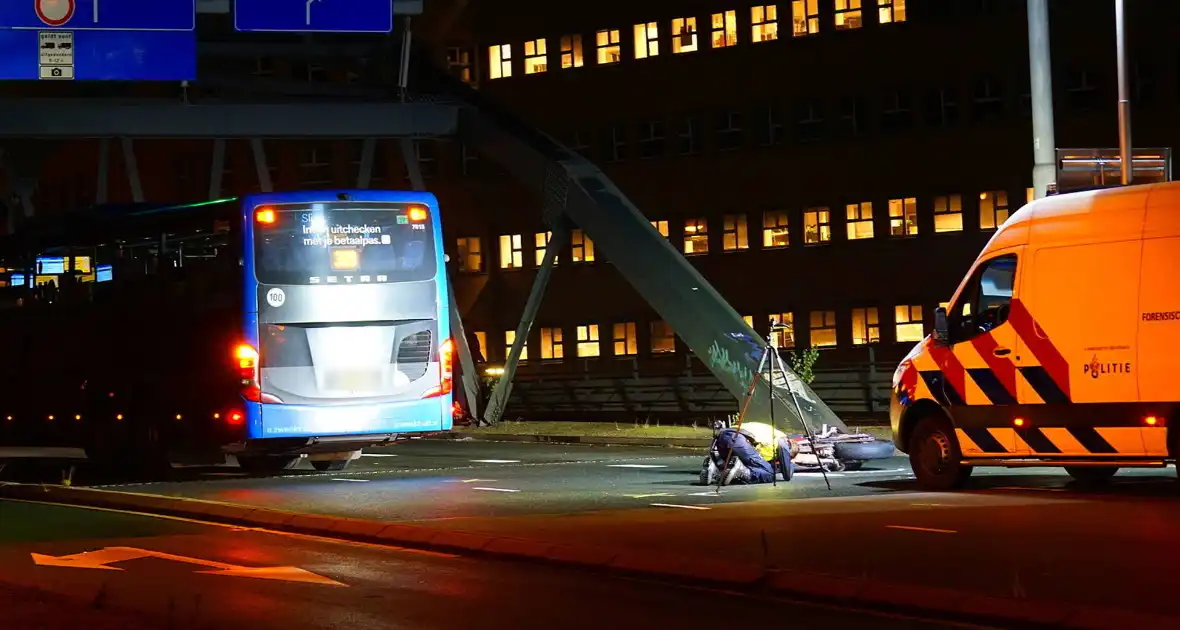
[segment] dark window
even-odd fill
[[[603,130],[600,137],[600,153],[603,159],[608,162],[620,162],[624,160],[626,156],[626,139],[625,128],[616,125]]]
[[[1091,111],[1099,105],[1100,95],[1100,77],[1095,71],[1082,68],[1073,68],[1067,74],[1065,83],[1066,101],[1067,106],[1074,111],[1081,112]]]
[[[740,112],[730,110],[717,113],[714,118],[714,138],[718,151],[729,151],[739,149],[744,143],[743,129],[745,116]]]
[[[694,117],[688,116],[678,120],[675,127],[676,131],[675,136],[672,140],[675,144],[677,154],[682,155],[691,155],[699,153],[701,149],[701,127],[700,120]]]
[[[983,122],[997,120],[1003,118],[1006,109],[1003,85],[996,77],[984,76],[975,81],[973,92],[973,112],[976,121]]]
[[[955,304],[948,313],[948,327],[952,341],[956,343],[966,341],[985,333],[1005,323],[1008,318],[1017,267],[1017,257],[1013,255],[1003,255],[981,265],[973,276],[971,282]]]
[[[778,106],[772,104],[754,108],[752,124],[755,141],[758,146],[769,147],[783,144],[785,136],[781,112]]]
[[[908,129],[912,126],[913,118],[911,91],[904,87],[886,88],[881,101],[881,128],[885,131],[899,131]]]
[[[665,152],[666,142],[664,124],[662,120],[640,122],[638,129],[638,154],[641,159],[651,159],[663,156]]]
[[[825,134],[825,121],[822,102],[817,99],[805,99],[795,103],[793,108],[794,114],[794,137],[799,142],[814,142],[822,139]]]
[[[954,86],[941,86],[932,89],[928,92],[925,115],[928,126],[945,128],[955,126],[959,119],[959,89]]]
[[[857,96],[845,96],[840,99],[839,104],[838,116],[836,122],[836,133],[841,137],[847,138],[861,136],[868,132],[867,114],[869,109],[865,98]]]

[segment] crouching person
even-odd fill
[[[714,440],[701,472],[701,481],[705,486],[720,482],[724,485],[768,483],[774,481],[775,467],[773,463],[777,458],[784,480],[792,479],[793,467],[791,461],[793,444],[788,440],[785,434],[764,423],[747,423],[740,429],[728,428],[721,430]],[[727,458],[730,464],[726,468]]]

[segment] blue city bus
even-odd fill
[[[231,454],[244,469],[278,471],[308,457],[317,470],[341,470],[364,449],[411,435],[451,429],[454,347],[451,335],[449,294],[437,199],[428,193],[364,190],[267,193],[189,205],[100,209],[27,226],[0,246],[4,283],[0,300],[0,342],[8,351],[0,377],[0,446],[81,446],[90,458],[111,465],[158,465],[165,461],[210,462]]]

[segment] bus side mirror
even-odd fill
[[[949,333],[948,328],[947,313],[945,307],[937,307],[934,312],[934,319],[933,340],[944,345],[949,345]]]

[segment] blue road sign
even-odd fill
[[[325,32],[348,33],[390,33],[393,29],[393,0],[237,0],[234,4],[235,29],[242,32]]]
[[[3,0],[0,4],[0,29],[32,29],[41,30],[55,28],[78,31],[87,30],[153,31],[191,31],[195,30],[196,0]]]
[[[195,28],[196,0],[0,0],[0,80],[180,81],[196,79],[196,37]]]

